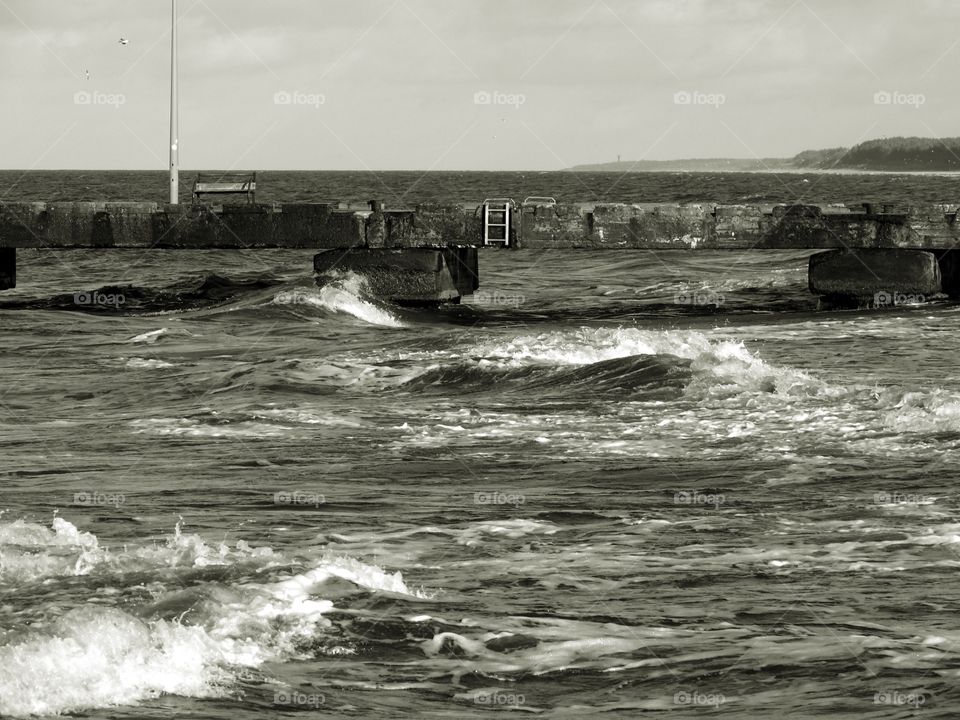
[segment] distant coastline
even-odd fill
[[[580,165],[565,169],[574,172],[825,172],[850,173],[932,173],[939,174],[960,172],[960,138],[936,138],[896,137],[867,141],[849,148],[843,147],[804,151],[790,158],[696,158],[673,160],[654,160],[622,161]]]

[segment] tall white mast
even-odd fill
[[[170,142],[169,146],[170,198],[170,204],[178,204],[179,183],[178,172],[178,115],[177,40],[177,0],[171,0],[171,75],[170,86],[171,90],[170,105]]]

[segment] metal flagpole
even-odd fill
[[[171,0],[171,74],[170,87],[171,91],[170,102],[170,145],[169,160],[170,182],[170,204],[179,204],[178,150],[178,110],[177,33],[177,0]]]

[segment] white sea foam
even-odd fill
[[[907,392],[902,395],[885,415],[885,425],[898,432],[916,433],[960,432],[960,394],[940,389],[931,391]]]
[[[127,368],[136,369],[164,369],[174,367],[172,363],[162,360],[154,358],[148,358],[132,357],[127,360],[126,365]]]
[[[95,536],[89,533],[81,532],[71,523],[60,517],[54,517],[51,528],[21,520],[6,523],[0,522],[0,585],[18,584],[46,577],[65,575],[83,575],[106,557],[105,551],[101,549]]]
[[[199,536],[182,532],[180,524],[164,543],[122,548],[110,553],[100,548],[96,537],[57,517],[52,529],[21,521],[0,524],[0,548],[33,549],[35,557],[66,554],[72,562],[78,552],[97,553],[86,572],[108,571],[114,576],[125,569],[143,573],[152,567],[169,569],[223,565],[241,569],[244,563],[253,563],[257,582],[195,584],[160,595],[146,607],[124,610],[99,604],[68,610],[50,623],[38,623],[6,638],[0,649],[0,715],[17,717],[65,713],[135,703],[166,693],[192,697],[217,697],[236,693],[236,682],[248,670],[264,663],[311,657],[331,625],[324,616],[335,606],[322,596],[328,581],[348,582],[365,591],[405,595],[411,598],[429,597],[429,593],[408,588],[400,572],[391,573],[347,556],[326,554],[307,563],[300,571],[277,576],[277,565],[290,563],[267,548],[252,548],[245,543],[210,545]],[[46,574],[41,561],[29,579],[38,580]],[[66,565],[45,575],[74,574]],[[351,649],[337,646],[339,655]]]
[[[848,388],[835,387],[801,370],[767,363],[738,340],[713,338],[700,331],[658,331],[635,328],[585,328],[519,336],[504,342],[480,342],[455,349],[405,352],[401,357],[351,358],[347,361],[326,359],[322,362],[299,361],[296,373],[305,379],[342,385],[359,385],[377,389],[403,385],[427,374],[458,366],[493,373],[533,368],[565,370],[633,356],[674,357],[689,361],[693,376],[687,387],[687,394],[694,397],[711,396],[725,397],[746,392],[760,392],[790,395],[840,396],[851,392]]]
[[[290,437],[295,429],[288,426],[247,421],[225,424],[206,423],[186,418],[146,418],[129,421],[134,433],[144,434],[206,438],[245,438]]]
[[[126,342],[133,343],[154,344],[162,337],[170,333],[169,329],[165,327],[156,330],[145,332],[130,339]]]
[[[25,583],[57,577],[85,575],[101,571],[147,570],[153,568],[188,567],[235,564],[251,561],[261,562],[272,557],[270,548],[253,549],[241,540],[233,547],[223,542],[213,547],[198,535],[183,532],[180,522],[164,544],[135,546],[118,551],[102,547],[94,534],[78,530],[76,526],[62,517],[54,517],[50,528],[20,519],[10,522],[0,522],[0,584]]]
[[[371,300],[365,298],[366,290],[366,279],[361,275],[348,271],[343,273],[336,273],[328,283],[318,288],[302,288],[279,292],[274,296],[273,303],[280,305],[300,305],[314,307],[333,312],[348,314],[370,324],[388,327],[405,327],[404,323],[394,315]]]
[[[250,414],[256,419],[267,419],[272,421],[287,422],[309,425],[338,426],[354,428],[364,427],[364,423],[361,418],[341,413],[324,412],[303,408],[280,408],[273,407],[254,411]]]
[[[221,665],[225,659],[216,644],[203,629],[165,621],[147,623],[121,610],[96,605],[69,611],[48,629],[28,632],[15,641],[0,648],[0,716],[48,715],[136,702],[166,693],[197,697],[223,695],[222,683],[229,677]]]
[[[587,365],[609,360],[640,355],[660,356],[669,355],[690,360],[695,376],[692,386],[698,391],[713,392],[722,387],[732,391],[762,390],[781,393],[814,392],[828,389],[825,384],[804,372],[791,368],[770,365],[758,357],[738,341],[713,339],[699,331],[656,331],[633,328],[581,328],[576,330],[517,337],[508,342],[479,348],[484,357],[501,358],[508,364]]]
[[[517,539],[530,535],[551,535],[556,533],[560,528],[551,522],[520,518],[510,518],[510,519],[475,522],[468,527],[456,533],[458,543],[463,545],[470,546],[479,544],[486,540],[497,538]]]

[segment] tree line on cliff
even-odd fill
[[[820,170],[839,169],[902,172],[907,171],[960,171],[960,137],[947,138],[893,137],[866,141],[849,148],[843,147],[803,151],[791,158],[735,159],[726,158],[627,161],[577,166],[569,169],[582,172],[596,171],[613,172],[675,172],[679,171],[724,172],[794,170],[801,169]]]
[[[837,148],[803,151],[789,160],[792,167],[824,169],[834,168],[897,171],[943,171],[960,170],[960,138],[893,137],[866,141],[849,148]]]

